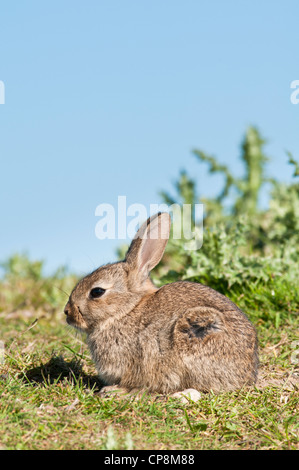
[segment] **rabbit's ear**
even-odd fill
[[[131,265],[133,269],[137,269],[140,273],[144,273],[145,277],[147,277],[150,271],[158,264],[162,257],[169,238],[171,221],[170,217],[168,213],[160,213],[159,213],[149,218],[140,228],[136,234],[130,246],[126,256],[126,261]]]

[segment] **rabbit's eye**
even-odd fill
[[[93,298],[98,298],[102,296],[105,292],[105,289],[98,287],[94,288],[90,291],[90,296]]]

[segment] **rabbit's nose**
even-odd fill
[[[70,304],[68,301],[66,305],[65,304],[64,312],[66,316],[68,316],[70,309]]]

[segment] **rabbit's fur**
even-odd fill
[[[87,340],[94,361],[101,379],[108,385],[118,385],[128,390],[141,389],[159,393],[171,393],[191,388],[203,391],[212,390],[216,392],[238,389],[247,384],[252,384],[256,381],[258,364],[257,339],[255,329],[244,313],[225,296],[206,286],[196,283],[184,281],[174,282],[157,289],[150,280],[149,273],[161,260],[169,236],[170,226],[170,216],[166,213],[159,213],[146,221],[138,231],[123,261],[101,267],[82,279],[73,290],[65,309],[68,323],[87,333]],[[93,298],[90,291],[97,287],[106,290],[100,298]]]

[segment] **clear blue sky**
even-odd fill
[[[49,270],[66,263],[74,271],[85,273],[114,258],[119,241],[99,241],[95,235],[95,208],[101,203],[116,204],[118,195],[126,195],[128,204],[139,203],[146,205],[160,201],[158,190],[170,189],[181,168],[186,168],[198,182],[201,195],[214,195],[220,189],[217,178],[208,177],[204,167],[196,162],[190,151],[196,146],[216,156],[238,174],[243,171],[239,160],[241,139],[248,124],[257,125],[268,141],[266,152],[273,157],[268,167],[269,174],[289,182],[292,170],[286,162],[285,149],[290,150],[297,159],[299,155],[299,106],[290,103],[290,82],[299,78],[299,5],[298,0],[205,1],[195,0],[100,0],[76,1],[5,0],[1,3],[0,26],[0,79],[5,83],[5,104],[0,106],[1,210],[0,261],[13,253],[27,251],[32,258],[45,259]]]

